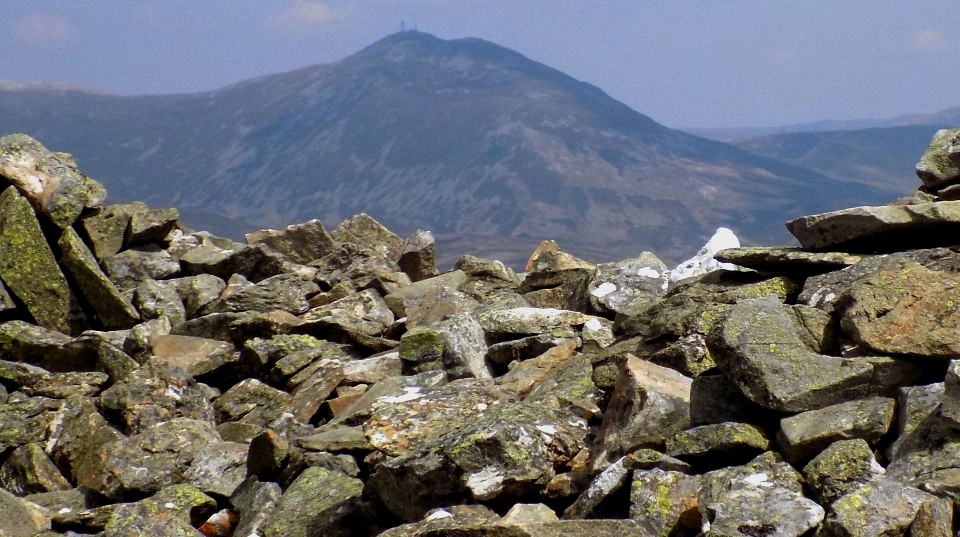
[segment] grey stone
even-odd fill
[[[79,220],[79,225],[90,242],[90,247],[97,259],[101,261],[120,252],[124,248],[126,235],[130,223],[131,215],[127,204],[100,206],[93,212]]]
[[[221,421],[240,421],[265,426],[285,413],[290,412],[291,408],[291,396],[287,393],[276,389],[255,379],[247,379],[231,387],[218,398],[214,405]]]
[[[814,498],[824,505],[829,506],[840,497],[852,492],[860,486],[884,474],[884,470],[877,461],[869,444],[865,440],[864,439],[842,440],[835,442],[822,451],[803,467],[803,474]]]
[[[873,445],[886,434],[893,420],[896,404],[895,399],[875,397],[830,406],[802,413],[783,419],[778,437],[778,442],[785,457],[792,461],[800,461],[816,454],[835,441],[861,438]]]
[[[0,487],[19,496],[32,494],[67,490],[71,488],[70,484],[39,445],[34,443],[29,443],[16,448],[7,458],[0,468]]]
[[[263,526],[264,537],[310,537],[321,535],[334,537],[351,535],[351,529],[341,521],[358,505],[364,485],[362,481],[334,472],[319,468],[308,468],[285,490],[275,509]]]
[[[397,262],[401,270],[410,276],[411,280],[415,282],[430,278],[438,275],[436,264],[436,249],[434,235],[428,231],[418,231],[403,242]]]
[[[752,459],[769,448],[771,443],[766,432],[758,427],[747,423],[733,423],[729,422],[699,426],[682,431],[667,439],[666,444],[667,454],[700,467],[714,468],[718,466],[732,466]]]
[[[18,498],[6,490],[0,489],[0,518],[3,522],[2,531],[3,537],[32,537],[43,530],[49,530],[51,526],[51,517],[49,512],[27,501]]]
[[[153,242],[164,242],[168,236],[178,225],[179,213],[175,208],[152,209],[142,202],[135,202],[131,204],[131,216],[126,238],[127,244],[135,244]]]
[[[604,314],[626,313],[630,307],[636,307],[639,303],[655,301],[665,294],[669,285],[669,271],[664,263],[651,252],[643,252],[639,257],[612,263],[605,263],[597,265],[595,274],[588,287],[591,305],[594,310]]]
[[[66,228],[60,237],[58,244],[61,254],[60,261],[66,269],[83,297],[93,310],[96,319],[105,329],[119,329],[130,328],[140,320],[140,315],[127,298],[122,295],[99,266],[96,259],[73,228]]]
[[[204,309],[204,313],[251,311],[267,312],[275,310],[284,310],[296,315],[304,313],[309,309],[307,297],[320,291],[320,287],[312,281],[305,281],[295,274],[280,274],[265,279],[254,285],[240,288],[232,292],[228,285],[220,299],[208,304]]]
[[[839,270],[858,263],[862,260],[862,256],[838,252],[811,252],[796,248],[772,247],[743,247],[719,251],[714,257],[718,261],[731,264],[769,274],[785,274],[812,275]]]
[[[240,515],[240,521],[234,530],[234,535],[241,536],[248,536],[256,534],[263,535],[265,526],[270,515],[279,502],[282,495],[282,491],[279,485],[271,482],[263,483],[259,482],[254,475],[244,480],[236,489],[230,498],[230,502]]]
[[[922,505],[935,500],[934,496],[884,477],[880,477],[861,486],[852,492],[836,500],[831,506],[831,512],[824,522],[821,532],[824,536],[851,537],[880,537],[888,535],[905,535]]]
[[[300,224],[292,225],[281,231],[268,229],[246,235],[247,243],[256,244],[261,244],[280,254],[290,261],[295,263],[306,264],[327,254],[335,247],[335,241],[326,230],[321,222],[317,220],[311,220]]]
[[[941,129],[935,134],[926,150],[916,165],[916,172],[925,187],[934,191],[938,190],[960,179],[960,129]]]
[[[175,326],[187,320],[187,313],[183,301],[178,293],[176,284],[170,280],[162,281],[147,279],[138,284],[134,291],[133,302],[143,319],[154,319],[163,316],[169,319],[171,326]]]
[[[636,521],[649,535],[692,534],[702,529],[702,523],[697,494],[699,487],[699,480],[697,476],[691,476],[679,472],[653,469],[634,471],[630,492],[630,518]]]
[[[133,291],[140,282],[146,279],[161,280],[180,274],[180,265],[168,252],[153,244],[148,244],[123,251],[102,261],[102,265],[106,273],[121,292]]]

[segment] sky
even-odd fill
[[[960,105],[960,5],[954,0],[580,0],[0,0],[0,80],[53,82],[122,94],[178,93],[211,90],[249,78],[339,60],[405,26],[446,38],[477,37],[498,43],[598,87],[637,110],[671,127],[773,126],[827,119],[886,118],[909,113],[926,113]]]

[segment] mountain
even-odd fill
[[[945,123],[940,125],[924,125],[818,132],[804,132],[777,134],[736,142],[737,146],[754,153],[813,170],[832,177],[855,181],[887,191],[891,197],[905,196],[917,188],[917,179],[914,169],[919,155],[923,153],[936,131],[951,125]],[[960,124],[959,119],[953,125]]]
[[[908,114],[885,119],[821,120],[819,121],[781,126],[757,127],[681,128],[686,132],[714,140],[728,142],[738,142],[780,134],[839,131],[846,131],[913,126],[946,125],[960,125],[960,105],[929,114]]]
[[[838,208],[852,200],[862,203],[888,201],[884,191],[830,177],[662,126],[591,86],[500,46],[478,39],[443,40],[425,33],[409,31],[391,35],[338,62],[252,79],[211,92],[181,95],[113,96],[60,88],[0,89],[0,131],[26,131],[54,149],[69,152],[119,200],[141,199],[158,206],[178,206],[188,221],[198,214],[214,232],[234,234],[257,227],[278,227],[316,217],[331,226],[354,213],[367,212],[397,232],[430,229],[439,235],[441,257],[446,245],[457,244],[455,251],[521,262],[540,239],[553,238],[567,251],[596,261],[628,257],[647,249],[672,262],[692,254],[719,225],[732,228],[748,243],[771,243],[789,240],[781,222],[793,216]]]

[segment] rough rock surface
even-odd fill
[[[191,536],[576,537],[953,536],[960,489],[960,374],[955,303],[960,255],[950,247],[917,249],[942,233],[956,177],[936,154],[944,179],[927,180],[921,203],[868,212],[925,215],[912,221],[808,217],[821,253],[794,248],[738,248],[698,263],[732,262],[755,271],[714,270],[665,287],[667,270],[651,254],[600,266],[575,258],[548,241],[532,256],[528,272],[517,276],[500,262],[464,256],[448,273],[435,270],[435,245],[425,231],[403,241],[366,214],[350,218],[328,234],[318,221],[252,234],[246,244],[179,229],[176,212],[135,203],[102,206],[102,192],[67,159],[21,137],[0,138],[0,527],[0,535]],[[3,152],[16,145],[29,148],[45,174],[37,190]],[[877,236],[890,255],[857,255],[846,247],[867,245]],[[950,156],[956,152],[937,140],[932,150]]]

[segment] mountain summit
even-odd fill
[[[478,39],[444,40],[422,32],[406,31],[389,36],[340,61],[253,79],[210,92],[187,95],[123,97],[50,90],[0,90],[0,113],[5,131],[22,131],[44,138],[52,146],[68,150],[118,197],[180,207],[189,220],[191,214],[215,215],[275,228],[314,217],[331,224],[353,214],[365,211],[399,233],[428,228],[438,234],[442,246],[458,241],[456,250],[517,261],[528,254],[538,239],[553,238],[569,251],[597,260],[628,257],[649,249],[672,261],[692,253],[718,225],[733,228],[748,242],[769,243],[787,238],[779,222],[786,217],[838,208],[851,198],[867,202],[881,201],[883,195],[861,185],[843,182],[662,126],[592,86],[503,47]]]

